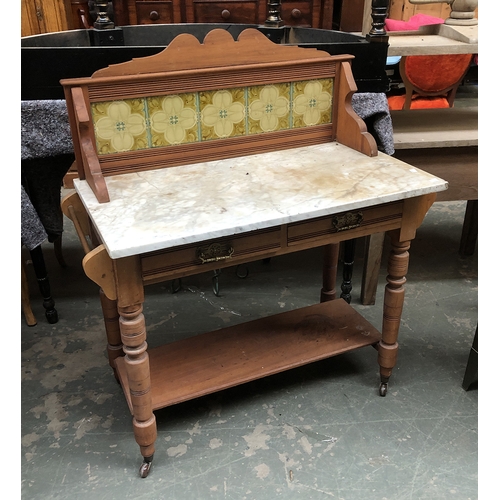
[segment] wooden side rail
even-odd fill
[[[90,116],[85,101],[82,88],[76,87],[72,87],[71,91],[75,114],[76,127],[82,154],[81,159],[86,180],[91,186],[97,197],[103,202],[109,201],[109,197],[105,183],[102,174],[92,135],[94,131]]]

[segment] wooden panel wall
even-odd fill
[[[21,0],[21,36],[27,36],[44,33],[63,31],[68,30],[68,14],[71,12],[68,9],[70,0]]]

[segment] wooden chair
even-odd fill
[[[472,54],[447,54],[443,55],[418,55],[402,57],[398,67],[405,89],[404,95],[396,95],[388,97],[390,110],[432,108],[449,108],[453,107],[456,92],[470,66],[473,56]]]

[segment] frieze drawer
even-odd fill
[[[346,235],[341,239],[346,239],[363,235],[363,228],[368,225],[379,224],[381,232],[399,227],[401,218],[403,204],[400,202],[395,202],[373,208],[367,208],[360,210],[353,210],[297,223],[289,224],[287,237],[288,245],[299,245],[306,242],[325,240],[325,243],[333,234],[342,233]]]
[[[136,3],[137,24],[170,24],[178,22],[178,20],[174,14],[174,6],[172,1],[142,1]]]
[[[249,234],[239,235],[207,241],[197,244],[187,245],[170,250],[149,253],[141,258],[143,279],[145,283],[153,283],[169,277],[174,278],[178,275],[193,274],[209,270],[231,266],[243,262],[247,262],[280,250],[281,246],[281,227],[277,227],[268,229],[255,231]]]
[[[192,2],[188,2],[186,10],[187,14],[187,22],[200,23],[231,23],[254,24],[259,24],[261,16],[259,16],[259,6],[262,2],[259,0],[229,0],[224,1],[202,0],[195,0]],[[265,10],[263,10],[263,15],[265,19]],[[190,13],[192,7],[192,19]]]
[[[312,2],[308,1],[300,2],[291,2],[283,1],[281,5],[281,18],[286,26],[298,26],[313,27],[313,15]]]

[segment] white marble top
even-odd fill
[[[110,256],[114,259],[245,232],[403,199],[447,189],[445,181],[382,153],[371,158],[335,142],[243,157],[106,177],[111,202],[99,204],[86,181],[74,180],[75,187],[97,229]]]

